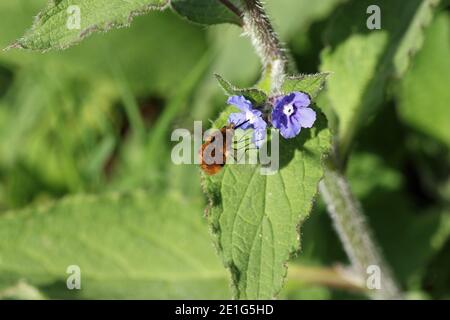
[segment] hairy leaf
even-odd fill
[[[407,2],[400,0],[362,0],[350,2],[346,5],[342,6],[331,23],[326,34],[326,43],[331,44],[322,53],[322,70],[331,70],[334,74],[328,82],[327,98],[339,120],[339,133],[343,155],[347,152],[358,129],[374,112],[382,101],[385,84],[390,76],[401,76],[405,71],[409,63],[411,55],[420,48],[423,38],[423,29],[431,20],[433,9],[440,0],[412,0]],[[377,5],[381,11],[381,30],[369,30],[366,25],[369,15],[365,12],[370,5]]]
[[[143,14],[151,10],[163,10],[167,5],[169,0],[134,0],[130,1],[116,0],[80,0],[75,3],[70,0],[60,0],[58,1],[51,1],[45,9],[37,15],[32,27],[24,36],[16,41],[10,48],[19,48],[43,51],[53,49],[64,49],[79,42],[92,33],[100,31],[104,32],[114,28],[128,26],[131,22],[134,16]]]
[[[112,194],[100,196],[78,196],[65,199],[45,207],[8,212],[0,216],[0,288],[14,286],[20,279],[40,289],[49,298],[140,298],[159,299],[228,298],[227,276],[219,262],[210,243],[206,226],[202,223],[201,202],[188,201],[177,194],[160,196],[143,190],[125,194]],[[81,273],[81,290],[68,290],[66,286],[67,268],[72,265],[79,266]]]
[[[317,96],[317,95],[322,89],[329,74],[327,73],[320,73],[318,74],[313,74],[294,76],[287,77],[282,85],[282,89],[283,93],[287,93],[295,91],[300,91],[308,93],[313,98]]]
[[[193,22],[206,25],[211,25],[225,23],[231,23],[241,25],[241,4],[240,0],[171,0],[170,3],[173,10],[182,16]]]
[[[281,289],[286,273],[286,262],[299,248],[299,227],[310,212],[317,189],[317,185],[323,174],[321,162],[330,145],[330,134],[323,116],[319,114],[318,120],[312,129],[304,129],[297,138],[289,140],[280,139],[280,170],[271,175],[261,175],[260,165],[226,165],[223,171],[216,176],[204,177],[204,188],[210,200],[209,219],[217,239],[217,246],[226,266],[232,274],[236,297],[240,299],[270,299],[275,297]],[[221,122],[227,118],[222,116]],[[223,125],[216,122],[217,126]]]
[[[219,75],[216,74],[215,76],[219,83],[228,95],[240,95],[245,97],[253,102],[257,105],[263,104],[267,99],[267,95],[262,91],[256,88],[238,88],[233,85],[224,79]]]

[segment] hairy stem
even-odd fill
[[[359,203],[352,193],[349,185],[345,177],[338,168],[340,167],[336,156],[329,159],[329,165],[324,168],[324,177],[319,186],[321,194],[327,206],[328,211],[347,254],[352,264],[352,268],[361,281],[369,280],[367,272],[374,272],[373,276],[379,269],[381,278],[381,289],[370,290],[370,296],[379,299],[400,299],[401,295],[393,276],[375,242]],[[264,8],[259,0],[242,0],[245,6],[244,13],[244,29],[251,39],[254,46],[262,61],[265,68],[271,72],[272,93],[276,93],[281,86],[286,73],[287,61],[286,52],[273,29],[270,20],[265,13]],[[376,269],[369,269],[372,265]],[[372,285],[377,286],[376,281]]]
[[[333,163],[329,163],[329,165],[324,172],[324,177],[319,185],[319,189],[326,204],[329,213],[346,252],[351,262],[354,272],[364,280],[368,280],[369,295],[376,299],[400,299],[401,295],[390,269],[384,259],[375,242],[371,231],[368,225],[359,202],[353,195],[349,185],[344,175],[336,168]],[[379,288],[375,278],[370,275],[377,276],[376,273],[380,275]]]
[[[271,90],[274,94],[279,92],[284,79],[288,59],[287,58],[286,52],[272,26],[270,20],[266,14],[263,6],[259,0],[243,0],[245,6],[244,13],[244,29],[251,39],[252,43],[261,59],[264,67],[266,71],[270,72],[271,82]]]
[[[345,267],[338,265],[330,267],[325,267],[302,265],[297,263],[289,265],[288,284],[294,285],[309,285],[314,286],[318,285],[355,292],[363,293],[367,291],[364,281],[353,276],[353,272],[349,272]]]

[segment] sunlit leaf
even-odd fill
[[[219,262],[210,243],[206,225],[202,222],[201,203],[184,199],[177,195],[158,195],[148,192],[137,191],[125,194],[112,194],[100,196],[81,196],[68,198],[44,207],[8,212],[0,216],[0,288],[7,288],[22,280],[38,288],[49,298],[100,298],[194,299],[229,298],[227,276]],[[66,284],[68,276],[67,269],[71,265],[79,266],[81,274],[81,290],[68,290]]]
[[[284,82],[282,86],[282,91],[286,94],[290,92],[296,91],[300,91],[308,93],[312,98],[316,97],[318,93],[322,90],[326,80],[329,75],[328,73],[320,73],[318,74],[312,74],[293,76],[287,77]]]
[[[304,129],[296,139],[288,140],[280,139],[280,170],[271,175],[261,175],[260,165],[227,165],[223,171],[216,176],[205,177],[204,188],[211,202],[208,215],[217,241],[217,246],[226,266],[231,273],[235,290],[235,296],[240,299],[270,299],[275,297],[281,289],[286,273],[286,262],[299,248],[299,228],[311,210],[318,183],[322,176],[322,160],[330,147],[330,135],[324,116],[320,115],[313,129]],[[222,121],[226,118],[221,116]]]
[[[104,32],[114,28],[128,26],[131,22],[134,16],[146,13],[152,10],[163,10],[167,5],[169,0],[135,0],[131,1],[113,0],[80,0],[75,3],[70,0],[59,0],[57,1],[51,1],[45,9],[37,15],[32,27],[24,36],[16,41],[11,47],[43,51],[53,49],[64,49],[79,42],[94,32]]]

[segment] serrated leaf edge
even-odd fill
[[[27,48],[22,43],[27,35],[35,31],[40,20],[46,11],[52,8],[54,4],[52,0],[50,0],[46,8],[41,11],[35,16],[34,21],[30,29],[25,32],[25,35],[20,38],[10,45],[3,49],[3,51],[8,51],[12,49],[18,49],[36,51],[43,53],[45,53],[51,50],[63,50],[76,45],[95,32],[105,33],[113,29],[125,28],[130,26],[134,18],[152,11],[163,11],[171,5],[169,0],[163,5],[155,5],[151,4],[145,5],[138,9],[131,11],[127,18],[127,22],[123,23],[120,23],[116,21],[112,21],[106,24],[106,26],[102,27],[97,24],[79,31],[79,35],[77,39],[66,45],[58,47],[53,47],[42,49]]]

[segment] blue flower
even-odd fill
[[[262,112],[256,109],[254,109],[250,101],[246,99],[242,96],[231,96],[228,100],[228,104],[234,105],[242,111],[238,113],[233,113],[229,115],[228,122],[229,124],[233,123],[235,126],[245,130],[249,129],[253,129],[252,141],[258,149],[262,144],[266,136],[266,129],[267,125],[262,116]]]
[[[274,127],[279,129],[282,136],[287,139],[292,138],[298,135],[302,128],[311,128],[316,120],[316,114],[314,110],[309,107],[311,103],[310,97],[306,93],[300,92],[294,92],[276,99],[272,115],[272,123]]]

